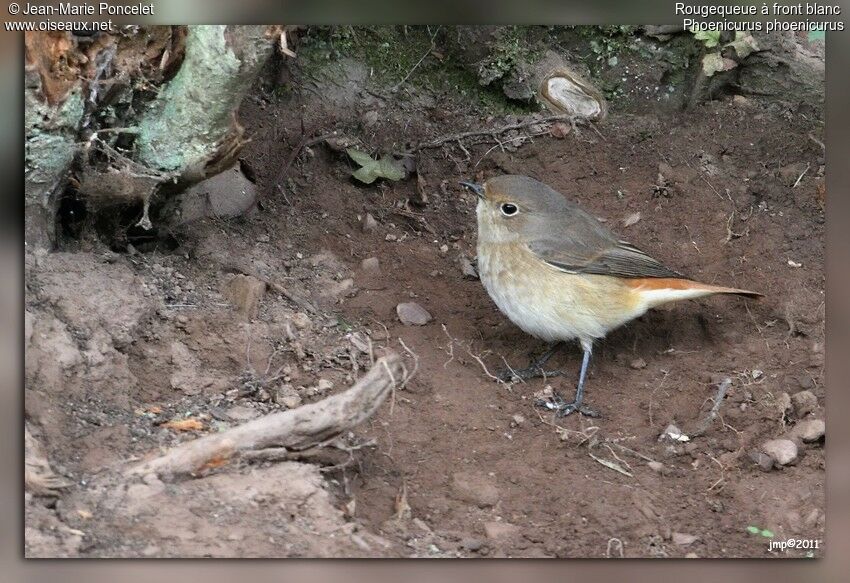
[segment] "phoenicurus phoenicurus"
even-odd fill
[[[577,339],[584,353],[574,399],[571,403],[557,396],[553,402],[538,403],[558,412],[561,417],[576,411],[595,417],[595,412],[583,405],[584,387],[594,341],[652,308],[668,302],[719,294],[732,294],[754,298],[763,295],[751,291],[700,283],[666,267],[633,245],[620,239],[592,216],[548,186],[532,178],[518,175],[502,175],[480,184],[461,182],[478,196],[477,210],[478,238],[477,243],[478,269],[482,283],[497,306],[512,322],[528,334],[555,345],[526,369],[510,371],[507,377],[531,378],[537,376],[557,376],[560,371],[544,372],[543,366],[564,341]]]

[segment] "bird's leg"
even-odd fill
[[[562,375],[562,371],[557,370],[553,371],[546,371],[542,368],[548,360],[559,350],[563,343],[557,342],[552,345],[537,359],[532,361],[529,366],[523,369],[515,370],[509,369],[500,373],[499,378],[503,381],[509,381],[515,379],[523,381],[539,377],[554,377]]]
[[[588,342],[582,342],[583,356],[582,364],[573,402],[566,402],[564,398],[555,393],[551,399],[538,401],[536,404],[547,408],[556,410],[557,417],[563,417],[577,411],[583,415],[590,417],[598,417],[599,413],[583,405],[584,389],[587,373],[592,352],[592,345]]]

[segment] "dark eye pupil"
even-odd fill
[[[510,203],[506,203],[502,205],[502,212],[507,215],[512,215],[519,211],[516,205]]]

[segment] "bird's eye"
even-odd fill
[[[503,215],[508,216],[512,216],[518,213],[519,209],[515,204],[511,203],[503,203],[500,208]]]

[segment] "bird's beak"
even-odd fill
[[[476,183],[470,182],[460,182],[461,185],[465,186],[475,192],[478,197],[484,199],[484,189],[482,185]]]

